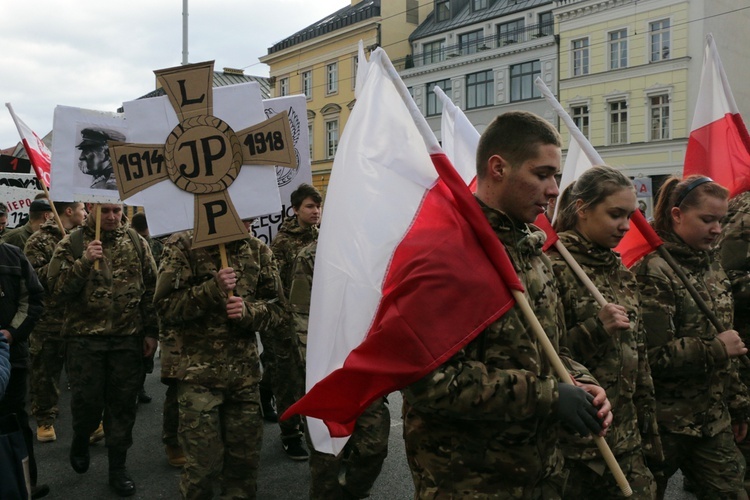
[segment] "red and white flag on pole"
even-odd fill
[[[706,46],[699,91],[685,158],[683,176],[695,174],[708,176],[730,190],[731,196],[750,190],[750,137],[733,96],[712,35],[708,34],[706,38]]]
[[[382,49],[375,49],[336,155],[326,201],[326,211],[318,242],[310,310],[307,355],[307,393],[283,415],[308,414],[308,426],[316,450],[336,454],[342,449],[357,417],[377,398],[408,385],[433,371],[514,305],[509,288],[523,289],[506,253],[461,177],[450,164]]]
[[[51,179],[50,175],[51,155],[49,150],[38,135],[21,120],[15,113],[10,103],[5,103],[14,121],[31,164],[37,176],[49,188]]]

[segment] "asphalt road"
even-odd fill
[[[109,490],[107,480],[107,456],[103,441],[91,446],[91,467],[85,475],[76,474],[69,465],[68,454],[72,435],[69,404],[69,392],[63,379],[61,391],[61,414],[56,425],[57,441],[49,443],[35,443],[40,483],[47,483],[51,489],[48,499],[94,499],[119,498]],[[165,387],[158,381],[158,358],[155,372],[147,377],[146,388],[153,399],[151,403],[139,406],[134,433],[134,444],[128,455],[128,467],[137,485],[136,499],[179,499],[178,486],[179,470],[168,465],[161,440],[161,418]],[[294,500],[307,498],[309,479],[308,463],[289,461],[281,447],[277,424],[265,423],[264,436],[257,497],[262,500]],[[405,500],[413,498],[413,486],[405,458],[400,415],[401,399],[399,393],[389,396],[391,415],[391,433],[389,443],[389,453],[382,472],[373,489],[371,498],[375,500]],[[666,498],[670,500],[695,499],[693,495],[682,492],[682,476],[676,476],[670,484]]]

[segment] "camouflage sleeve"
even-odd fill
[[[251,331],[267,331],[271,328],[283,325],[288,317],[286,310],[286,301],[273,254],[267,246],[263,245],[260,251],[260,270],[257,289],[254,297],[244,299],[247,312],[242,321],[243,326],[249,327]]]
[[[283,286],[291,285],[291,269],[294,264],[295,253],[290,240],[282,235],[276,238],[271,245],[271,249],[277,268],[277,270]]]
[[[143,324],[143,335],[158,339],[159,331],[157,316],[153,301],[156,283],[156,265],[148,243],[144,238],[140,237],[140,243],[143,249],[142,253],[143,257],[141,264],[144,289],[142,297],[139,305]]]
[[[729,408],[730,414],[733,422],[747,422],[750,417],[750,398],[748,394],[748,389],[741,379],[740,374],[740,361],[736,358],[731,360],[731,367],[729,372],[730,380],[725,392],[727,404]]]
[[[674,289],[670,280],[665,276],[647,272],[638,272],[636,276],[638,281],[642,299],[642,312],[648,350],[648,357],[653,376],[666,379],[680,379],[686,376],[693,376],[697,373],[708,373],[714,366],[727,364],[728,356],[722,342],[717,338],[707,340],[696,337],[678,335],[679,321],[677,317],[677,304],[682,303],[686,291]]]
[[[49,264],[54,251],[55,245],[49,236],[45,237],[44,233],[40,232],[36,232],[27,240],[24,252],[32,266],[35,270],[39,279],[43,286],[47,287],[47,273]]]
[[[94,264],[86,258],[85,253],[79,258],[75,259],[72,253],[70,241],[70,237],[66,236],[56,247],[50,262],[47,272],[47,288],[55,297],[63,300],[74,298],[83,290],[87,283],[89,276]]]
[[[638,357],[638,370],[635,391],[633,395],[633,401],[636,407],[638,421],[644,452],[650,463],[659,463],[664,461],[663,450],[657,424],[655,391],[648,358],[644,328],[641,320],[635,333]]]
[[[730,220],[724,228],[720,243],[718,247],[722,265],[731,281],[733,296],[739,311],[741,304],[750,307],[750,214],[740,210],[732,215]]]
[[[295,261],[293,268],[293,275],[290,293],[289,302],[293,318],[293,325],[298,343],[300,356],[302,360],[306,359],[307,336],[313,275],[315,253],[305,248],[300,253]]]

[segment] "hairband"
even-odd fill
[[[685,199],[690,192],[697,187],[705,183],[712,182],[714,181],[709,177],[699,177],[691,182],[675,201],[674,207],[679,207]]]

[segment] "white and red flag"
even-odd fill
[[[5,103],[14,121],[31,164],[38,178],[48,187],[50,186],[51,177],[50,176],[51,154],[49,150],[38,135],[16,115],[10,103]]]
[[[685,158],[683,176],[695,174],[709,176],[715,181],[729,189],[731,196],[750,190],[750,137],[741,116],[730,87],[712,35],[708,34],[706,38],[706,45],[699,91]]]
[[[523,289],[506,253],[460,175],[445,156],[382,48],[373,52],[335,158],[317,250],[310,311],[307,354],[307,393],[283,415],[308,414],[308,426],[316,450],[337,455],[352,432],[357,417],[376,399],[424,377],[447,360],[514,305],[509,288]]]

